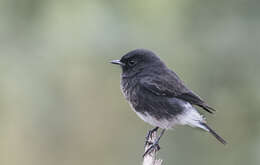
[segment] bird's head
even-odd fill
[[[116,64],[121,66],[123,72],[123,76],[126,77],[130,77],[139,73],[143,71],[144,70],[148,71],[153,68],[155,67],[164,65],[162,61],[160,60],[158,56],[155,55],[152,51],[144,49],[137,49],[127,53],[119,60],[115,60],[111,61],[112,64]]]

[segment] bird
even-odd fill
[[[162,129],[161,134],[151,146],[144,154],[143,157],[154,149],[159,149],[159,141],[166,130],[168,130],[178,125],[187,125],[192,127],[199,128],[213,135],[217,140],[223,144],[227,142],[213,130],[206,122],[206,118],[199,113],[195,106],[197,106],[210,113],[214,113],[215,109],[209,106],[199,95],[195,94],[192,90],[188,89],[184,83],[175,72],[168,68],[164,62],[152,51],[145,49],[135,49],[122,56],[120,60],[114,60],[109,62],[118,65],[122,68],[120,87],[121,85],[121,91],[135,113],[144,121],[155,127],[155,128],[149,131],[147,136],[160,128]]]

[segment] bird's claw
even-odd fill
[[[149,134],[146,144],[150,143],[144,148],[148,148],[146,149],[145,150],[145,154],[144,152],[143,157],[147,156],[146,155],[151,153],[152,151],[155,152],[160,150],[159,142],[161,138],[165,131],[165,129],[163,129],[159,136],[160,137],[158,137],[155,139],[153,139],[153,132],[156,131],[157,131],[158,127],[154,128],[153,130],[149,131],[148,136]],[[153,143],[150,142],[152,141]]]
[[[156,128],[149,130],[145,138],[145,143],[144,147],[146,147],[148,145],[152,145],[152,144],[149,140],[149,139],[152,135],[152,134],[158,130],[158,127],[154,127]]]
[[[145,138],[145,142],[144,149],[147,145],[151,145],[152,144],[149,140],[149,138],[150,138],[152,134],[151,130],[149,130]]]
[[[152,151],[156,150],[154,151],[159,151],[160,150],[160,146],[159,146],[158,142],[154,142],[156,143],[151,144],[149,148],[147,149],[143,155],[144,158],[148,153],[149,155]]]

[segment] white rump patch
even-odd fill
[[[192,127],[198,127],[203,129],[207,131],[208,131],[206,127],[201,124],[201,123],[205,123],[206,122],[203,116],[199,114],[197,110],[189,103],[187,103],[183,106],[185,106],[185,109],[183,113],[179,115],[176,116],[176,118],[178,122],[177,124],[184,125],[188,125]]]

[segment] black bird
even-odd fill
[[[197,127],[209,132],[218,140],[222,143],[226,144],[225,140],[222,138],[213,130],[207,125],[204,117],[200,115],[193,105],[196,105],[211,113],[215,110],[211,107],[197,95],[186,87],[180,78],[161,61],[160,58],[151,51],[143,49],[137,49],[127,53],[119,60],[110,61],[114,64],[120,65],[122,69],[121,80],[121,88],[122,92],[132,108],[141,119],[156,127],[149,132],[155,131],[159,128],[163,129],[158,139],[145,154],[149,152],[153,149],[159,148],[158,142],[165,131],[165,129],[169,129],[176,125],[188,125],[192,127]]]

